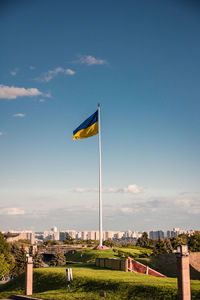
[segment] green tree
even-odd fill
[[[156,242],[156,240],[154,239],[149,239],[149,247],[153,247],[152,248],[155,246]]]
[[[136,245],[138,246],[145,247],[149,247],[149,240],[147,232],[143,232],[141,237],[139,238],[138,239]]]
[[[153,255],[155,256],[160,254],[171,253],[173,250],[170,240],[166,239],[158,239],[158,241],[157,241],[153,250]]]
[[[166,252],[168,253],[172,253],[173,252],[173,248],[169,239],[164,239],[164,243]]]
[[[4,254],[1,253],[0,256],[0,278],[9,274],[10,270],[10,266],[9,266],[8,262],[7,262],[5,257]]]
[[[5,261],[6,264],[9,268],[10,273],[11,272],[14,266],[14,258],[11,253],[11,247],[9,243],[8,243],[4,237],[4,236],[0,231],[0,254],[3,254]]]
[[[38,268],[43,267],[43,263],[42,256],[38,251],[32,256],[33,260],[33,266],[34,268]]]
[[[56,240],[48,240],[42,244],[45,246],[50,246],[59,245],[59,242]]]
[[[26,254],[27,254],[23,246],[20,247],[20,246],[15,243],[12,246],[12,252],[15,259],[15,265],[13,271],[14,274],[17,275],[18,275],[24,272],[25,270],[26,258]]]
[[[8,261],[10,260],[11,248],[9,243],[5,240],[4,236],[0,231],[0,254],[3,254],[7,262]]]
[[[184,245],[187,244],[187,235],[184,233],[181,234],[177,236],[181,239],[181,243]]]
[[[177,236],[175,236],[170,238],[171,246],[172,244],[173,249],[176,249],[178,245],[185,245],[186,243],[186,236],[185,234],[181,234]]]
[[[195,231],[194,234],[189,237],[188,242],[189,250],[192,252],[200,252],[200,231]]]
[[[55,254],[53,256],[52,260],[50,261],[50,265],[53,266],[61,266],[66,265],[66,258],[63,251],[57,250]]]
[[[63,239],[63,243],[66,244],[74,244],[74,238],[72,238],[69,234],[64,241]]]
[[[115,245],[115,243],[111,240],[105,240],[104,242],[103,240],[103,245],[104,245],[108,247],[114,247]]]

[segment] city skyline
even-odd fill
[[[99,231],[91,230],[86,231],[66,230],[58,230],[55,226],[49,230],[43,231],[14,231],[16,230],[6,232],[2,232],[8,241],[11,242],[22,240],[27,240],[31,241],[31,244],[40,244],[43,242],[50,241],[50,240],[62,242],[69,236],[75,240],[99,240]],[[103,230],[102,235],[103,241],[108,240],[126,240],[135,241],[139,239],[143,235],[144,231],[129,230],[123,231],[119,231]],[[149,230],[145,232],[149,238],[154,240],[163,239],[168,239],[179,236],[184,234],[188,237],[194,235],[196,231],[191,229],[187,230],[183,230],[179,228],[174,228],[166,231],[160,230]]]
[[[54,224],[62,229],[67,225],[71,228],[98,229],[98,136],[81,141],[72,141],[72,131],[97,109],[97,103],[101,102],[103,206],[103,229],[118,230],[128,228],[164,228],[175,227],[199,229],[200,201],[199,175],[200,125],[199,117],[200,99],[199,81],[200,75],[200,43],[199,39],[200,29],[199,11],[200,5],[197,1],[158,1],[115,1],[98,3],[87,1],[58,1],[45,1],[40,2],[20,0],[16,2],[8,0],[0,3],[0,28],[2,43],[0,51],[0,166],[0,230],[7,230],[14,227],[19,230],[30,229],[47,228]]]

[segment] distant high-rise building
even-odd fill
[[[149,238],[152,239],[158,240],[160,237],[160,239],[164,239],[164,232],[160,230],[158,231],[150,231],[149,234]]]
[[[82,231],[81,234],[81,239],[83,240],[87,240],[88,238],[88,232],[86,231]]]
[[[61,242],[66,239],[66,238],[68,235],[69,234],[65,231],[60,231],[59,234],[59,241],[61,241]]]
[[[115,233],[113,237],[113,238],[120,239],[124,236],[124,232],[121,232],[119,231]]]
[[[95,240],[96,238],[96,231],[88,231],[88,240]]]
[[[173,228],[173,230],[172,231],[168,230],[167,233],[167,238],[169,238],[177,236],[181,234],[185,234],[184,233],[186,234],[186,231],[184,230],[179,229],[181,228]]]

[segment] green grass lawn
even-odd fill
[[[71,292],[67,293],[66,271],[66,267],[48,268],[34,269],[34,292],[33,296],[42,299],[91,299],[102,299],[99,295],[100,290],[106,291],[107,295],[107,299],[132,299],[151,300],[158,299],[162,300],[169,299],[177,299],[177,280],[174,278],[157,278],[152,276],[132,273],[128,273],[121,271],[117,271],[97,268],[94,264],[86,264],[82,263],[68,266],[72,268],[74,280],[71,286]],[[0,287],[0,299],[5,298],[14,293],[24,294],[24,275],[22,275],[17,278]],[[196,280],[197,281],[191,281],[192,299],[200,299],[200,281]]]
[[[58,299],[102,299],[99,295],[99,291],[106,291],[107,295],[106,299],[115,300],[120,299],[153,300],[177,299],[177,278],[157,278],[152,276],[98,268],[93,263],[97,257],[103,257],[118,258],[118,250],[130,254],[138,260],[144,263],[166,275],[174,276],[174,264],[164,264],[163,259],[156,257],[147,257],[151,253],[151,249],[137,247],[123,248],[116,248],[115,253],[112,249],[98,251],[91,248],[83,249],[79,249],[72,253],[67,253],[67,261],[73,264],[67,266],[73,268],[73,274],[74,280],[71,286],[71,292],[67,293],[66,271],[66,267],[48,268],[34,269],[34,292],[33,296],[43,299],[50,299],[54,300]],[[25,280],[24,275],[20,275],[19,277],[1,286],[0,287],[0,299],[6,298],[15,293],[20,294],[24,294],[24,284]],[[191,280],[192,299],[196,300],[200,298],[200,280]],[[160,270],[165,266],[165,272]]]
[[[69,252],[66,256],[67,261],[72,262],[81,262],[86,263],[95,262],[95,258],[99,257],[118,258],[119,258],[117,255],[117,251],[115,254],[112,249],[106,250],[93,250],[92,248],[88,248],[86,249],[79,249],[74,252],[74,254],[70,253]]]
[[[143,255],[150,255],[150,254],[152,251],[153,250],[139,247],[135,246],[137,247],[129,248],[124,248],[126,247],[119,248],[115,248],[116,252],[113,251],[113,249],[105,250],[94,250],[91,248],[84,249],[79,249],[74,252],[74,254],[70,253],[69,252],[66,256],[67,261],[72,262],[82,262],[84,263],[93,262],[96,260],[94,259],[100,257],[115,258],[119,258],[118,253],[118,251],[120,251],[131,254],[132,256],[136,258]]]
[[[131,248],[127,247],[129,248],[122,247],[120,248],[116,248],[117,250],[122,251],[126,253],[129,253],[130,254],[135,258],[142,256],[146,256],[148,255],[148,256],[152,253],[152,249],[139,247],[140,246],[132,246]]]

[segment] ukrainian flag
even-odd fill
[[[95,135],[98,134],[98,110],[87,119],[78,127],[73,131],[73,140],[78,139],[82,139],[90,137]]]

